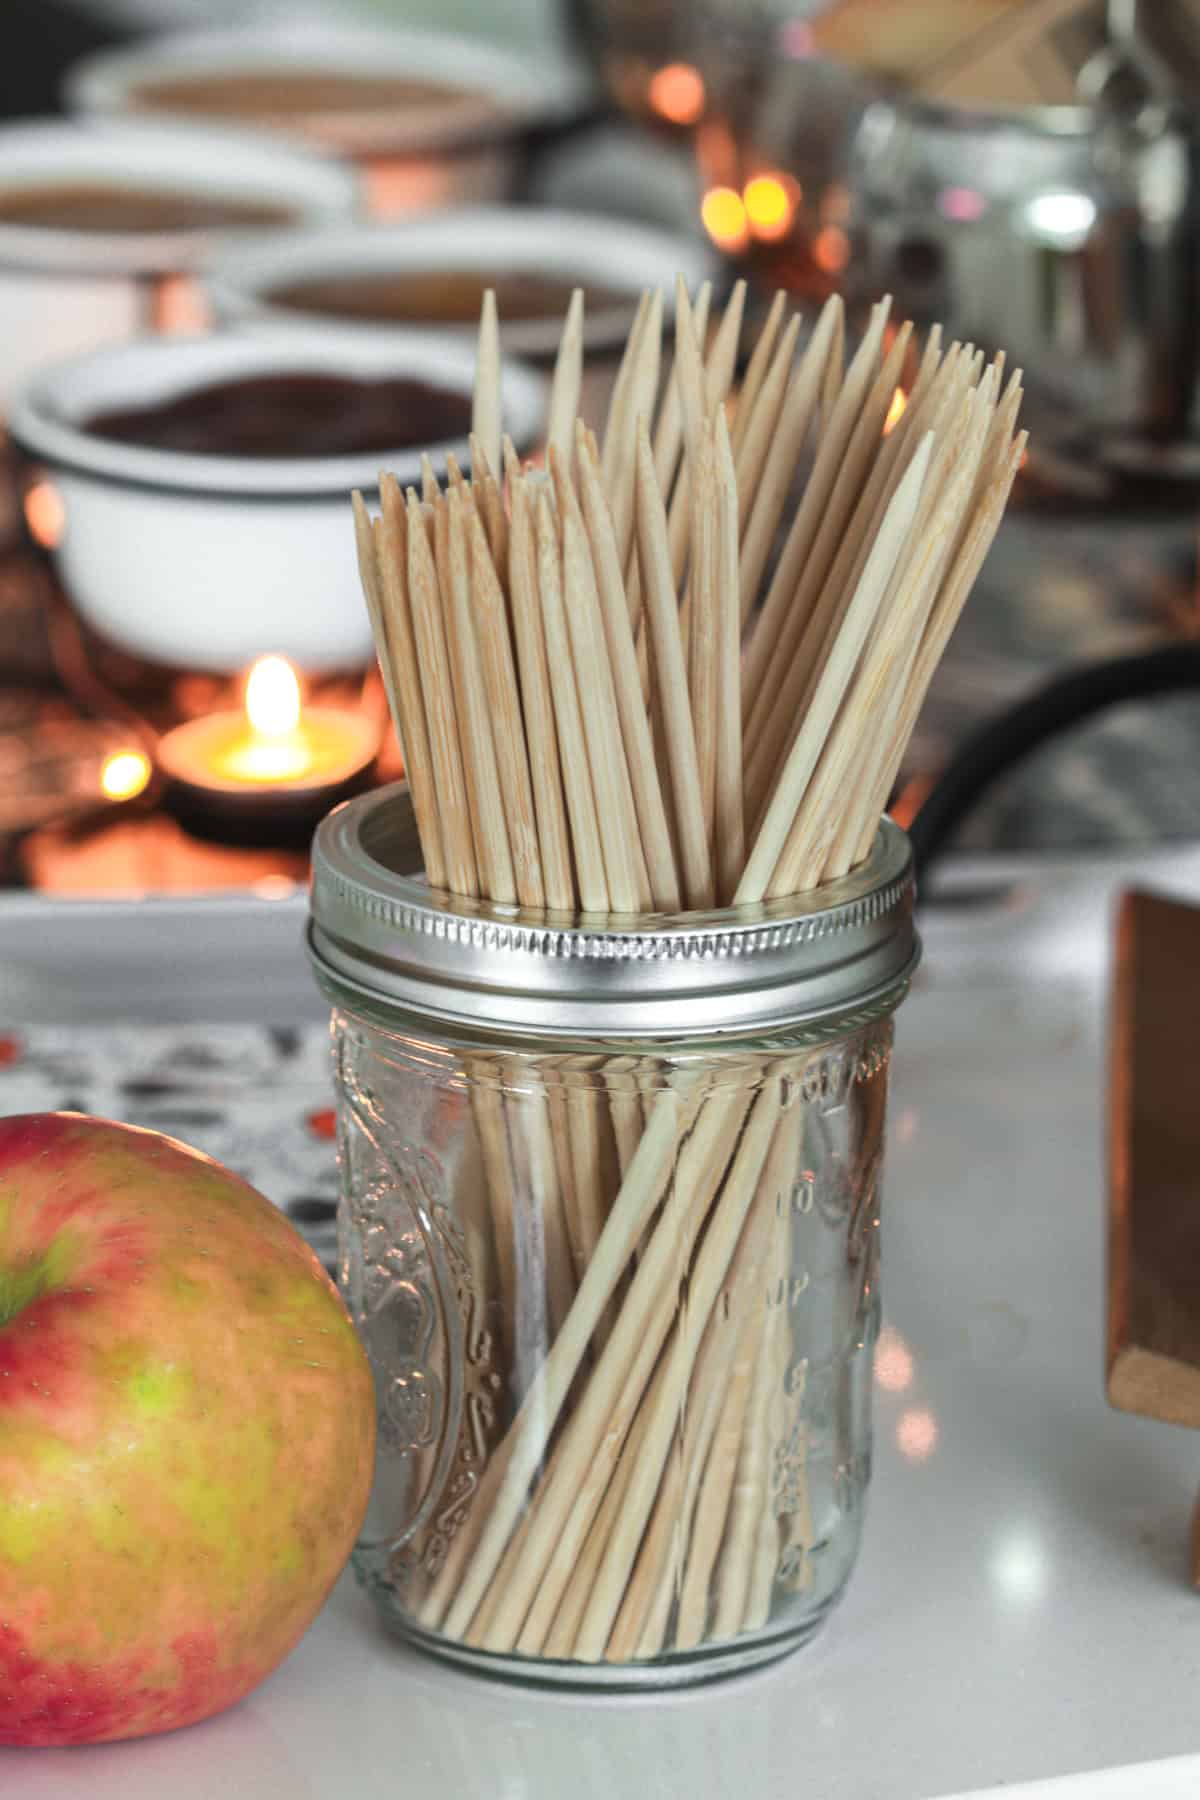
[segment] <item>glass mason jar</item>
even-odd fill
[[[339,1223],[341,1285],[376,1372],[379,1428],[376,1486],[354,1564],[388,1625],[440,1655],[528,1680],[613,1686],[668,1686],[742,1669],[789,1651],[814,1632],[843,1589],[856,1556],[870,1465],[871,1358],[878,1318],[879,1185],[893,1016],[917,961],[908,840],[886,820],[869,860],[849,877],[796,900],[674,918],[561,920],[434,893],[422,881],[403,789],[352,800],[327,818],[315,839],[310,947],[319,983],[332,1002],[343,1195]]]

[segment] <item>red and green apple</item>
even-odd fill
[[[335,1289],[299,1235],[264,1197],[211,1159],[160,1135],[76,1114],[0,1117],[0,1745],[60,1745],[128,1738],[185,1726],[236,1703],[279,1664],[311,1623],[348,1556],[366,1508],[373,1467],[375,1407],[369,1366]]]

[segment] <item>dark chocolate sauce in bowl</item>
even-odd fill
[[[303,459],[378,454],[465,438],[470,430],[471,406],[469,396],[409,377],[388,376],[366,380],[304,371],[284,371],[223,380],[195,387],[153,404],[100,411],[84,419],[81,427],[92,436],[130,445],[189,454],[269,459]]]
[[[633,306],[630,295],[588,283],[536,272],[478,269],[364,271],[300,279],[273,287],[266,296],[272,305],[292,311],[373,324],[474,325],[478,320],[485,290],[490,287],[495,291],[500,319],[511,324],[561,319],[565,315],[575,285],[583,285],[589,314],[620,306]]]
[[[84,180],[0,189],[0,228],[8,226],[92,234],[137,234],[277,226],[296,222],[298,215],[293,207],[275,203],[165,189]]]

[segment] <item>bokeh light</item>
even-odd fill
[[[59,491],[46,479],[33,484],[26,493],[24,500],[24,513],[29,532],[39,547],[49,550],[56,548],[61,540],[65,524],[65,508]]]
[[[105,797],[114,801],[130,800],[144,791],[150,780],[151,766],[147,757],[140,750],[124,749],[110,754],[103,763],[100,776],[100,788]]]
[[[908,402],[907,396],[903,388],[897,387],[893,396],[883,427],[883,435],[887,436],[897,425],[905,412]]]
[[[914,1374],[914,1359],[911,1351],[902,1336],[891,1327],[886,1327],[880,1332],[874,1355],[874,1374],[877,1385],[887,1392],[902,1392],[911,1385]]]
[[[651,108],[669,122],[680,125],[695,124],[703,114],[706,96],[703,78],[695,66],[681,62],[666,65],[655,73],[649,84],[648,97]]]
[[[831,275],[839,274],[847,265],[850,255],[850,245],[848,236],[839,226],[825,225],[813,241],[812,252],[813,260],[824,273]]]
[[[939,1432],[936,1419],[930,1411],[923,1409],[910,1409],[901,1415],[896,1428],[896,1442],[900,1451],[909,1461],[924,1462],[933,1454],[938,1442]]]
[[[743,197],[747,218],[755,236],[765,241],[775,241],[786,236],[792,226],[801,195],[799,184],[792,178],[778,173],[763,173],[752,178],[744,188]]]
[[[736,253],[745,249],[750,241],[746,210],[742,197],[732,188],[719,186],[707,190],[702,203],[702,221],[710,237],[719,248],[729,253]]]

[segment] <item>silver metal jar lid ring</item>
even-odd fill
[[[407,790],[400,784],[350,801],[327,816],[314,838],[309,944],[321,979],[375,1004],[465,1027],[575,1038],[679,1039],[755,1035],[807,1023],[817,1026],[863,1009],[885,1011],[901,997],[920,954],[913,919],[913,871],[908,839],[890,820],[884,820],[869,859],[844,879],[791,899],[705,913],[594,918],[538,913],[442,894],[425,884]]]

